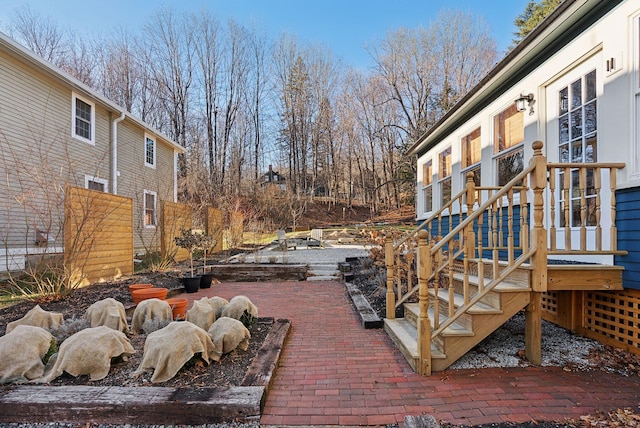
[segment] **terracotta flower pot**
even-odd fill
[[[130,284],[128,288],[133,299],[133,291],[141,289],[152,288],[153,288],[153,284],[147,283],[138,283],[134,284]]]
[[[143,300],[151,298],[157,298],[163,300],[167,297],[168,289],[163,287],[154,287],[152,288],[145,288],[133,291],[132,294],[133,300],[136,305]]]
[[[188,302],[187,298],[171,298],[166,300],[172,308],[172,314],[173,320],[186,319],[186,310]]]

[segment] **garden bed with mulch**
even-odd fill
[[[152,371],[136,377],[131,376],[142,361],[145,333],[130,334],[129,338],[137,353],[126,359],[113,359],[108,376],[98,381],[90,381],[88,376],[73,377],[66,372],[47,385],[0,385],[0,422],[23,422],[26,414],[32,422],[58,421],[83,422],[87,420],[129,423],[153,423],[154,418],[164,423],[168,420],[181,425],[233,420],[254,420],[259,417],[271,378],[290,325],[289,321],[261,318],[249,329],[252,335],[247,351],[237,350],[222,356],[220,361],[207,364],[201,358],[193,358],[170,380],[160,383],[151,383]],[[151,283],[158,287],[167,287],[170,295],[181,293],[180,271],[137,275],[118,281],[91,285],[74,291],[62,299],[23,302],[0,308],[0,332],[5,333],[7,323],[21,318],[36,304],[46,311],[62,313],[65,319],[65,327],[72,330],[76,326],[87,326],[83,318],[87,308],[97,301],[110,297],[120,301],[128,310],[129,322],[132,311],[133,303],[127,286],[134,283]],[[185,411],[170,410],[175,406],[186,407]],[[129,396],[129,404],[124,398]]]

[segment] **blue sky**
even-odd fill
[[[49,16],[61,26],[82,33],[97,31],[104,34],[120,26],[134,31],[143,25],[152,13],[162,6],[169,6],[177,11],[197,11],[204,7],[220,19],[231,17],[241,24],[248,25],[255,23],[274,37],[283,32],[295,35],[300,41],[326,44],[336,56],[343,58],[345,64],[357,67],[372,65],[364,46],[384,37],[388,30],[400,27],[414,28],[420,26],[428,26],[442,9],[459,10],[482,15],[488,22],[502,52],[510,45],[514,28],[513,21],[524,9],[529,0],[314,0],[167,0],[163,1],[147,0],[113,0],[105,1],[83,0],[0,0],[0,27],[6,27],[14,10],[27,3],[34,10],[45,16]]]

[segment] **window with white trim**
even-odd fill
[[[72,136],[80,140],[93,144],[95,143],[95,104],[88,100],[81,97],[74,93],[72,95]]]
[[[452,194],[451,168],[452,166],[452,149],[449,147],[439,154],[439,171],[438,173],[441,207],[451,200]]]
[[[93,176],[85,175],[85,188],[91,190],[95,190],[103,192],[108,192],[108,180],[99,178]]]
[[[474,182],[476,186],[480,186],[481,180],[481,129],[477,128],[469,134],[463,137],[461,141],[462,163],[462,181],[463,185],[466,185],[468,173],[473,173]]]
[[[597,99],[596,70],[591,70],[560,89],[558,93],[558,122],[559,162],[564,163],[590,163],[597,162]],[[569,178],[565,178],[564,171],[560,171],[558,180],[560,189],[559,205],[561,213],[565,212],[565,204],[568,204],[571,227],[579,227],[581,223],[581,200],[582,194],[578,169],[572,169]],[[596,222],[596,194],[594,184],[594,169],[587,169],[585,179],[586,193],[586,226],[594,226]],[[565,217],[560,215],[560,227],[566,227]],[[569,201],[565,200],[568,193]],[[565,192],[566,187],[570,192]]]
[[[157,193],[152,191],[144,190],[144,208],[144,227],[155,228],[157,224],[156,206],[157,204]]]
[[[433,180],[432,176],[433,172],[432,164],[432,160],[430,160],[423,164],[422,173],[422,178],[423,206],[423,212],[431,212],[433,209]]]
[[[505,109],[494,117],[494,158],[497,174],[497,186],[503,186],[510,181],[524,169],[524,116],[523,112],[519,112],[514,104]]]
[[[145,165],[149,167],[155,168],[156,162],[156,142],[155,138],[149,135],[145,134]]]

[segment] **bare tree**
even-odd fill
[[[29,5],[25,5],[15,10],[9,28],[10,34],[21,42],[39,56],[61,68],[65,63],[68,51],[68,40],[65,33],[51,18],[42,16],[37,12],[31,9]]]
[[[217,183],[217,174],[220,169],[217,155],[218,151],[217,126],[218,105],[220,96],[220,84],[222,68],[222,50],[218,20],[205,11],[201,11],[198,16],[193,17],[195,23],[194,40],[194,45],[199,67],[199,94],[201,98],[201,103],[204,110],[203,117],[205,123],[209,176],[210,184]]]
[[[187,147],[187,131],[189,114],[191,105],[190,92],[193,81],[193,36],[189,19],[184,16],[177,17],[171,9],[163,9],[152,16],[151,20],[145,27],[145,34],[148,38],[151,60],[155,78],[159,85],[159,94],[170,123],[169,124],[168,135],[182,146]],[[180,164],[182,175],[186,174],[184,159]]]
[[[263,112],[266,110],[265,105],[268,101],[267,82],[269,43],[265,33],[254,27],[249,31],[248,38],[248,56],[249,64],[244,92],[247,114],[251,121],[252,152],[252,160],[251,164],[253,171],[252,175],[256,183],[258,181],[261,163],[260,160],[263,148],[263,136],[266,116]]]

